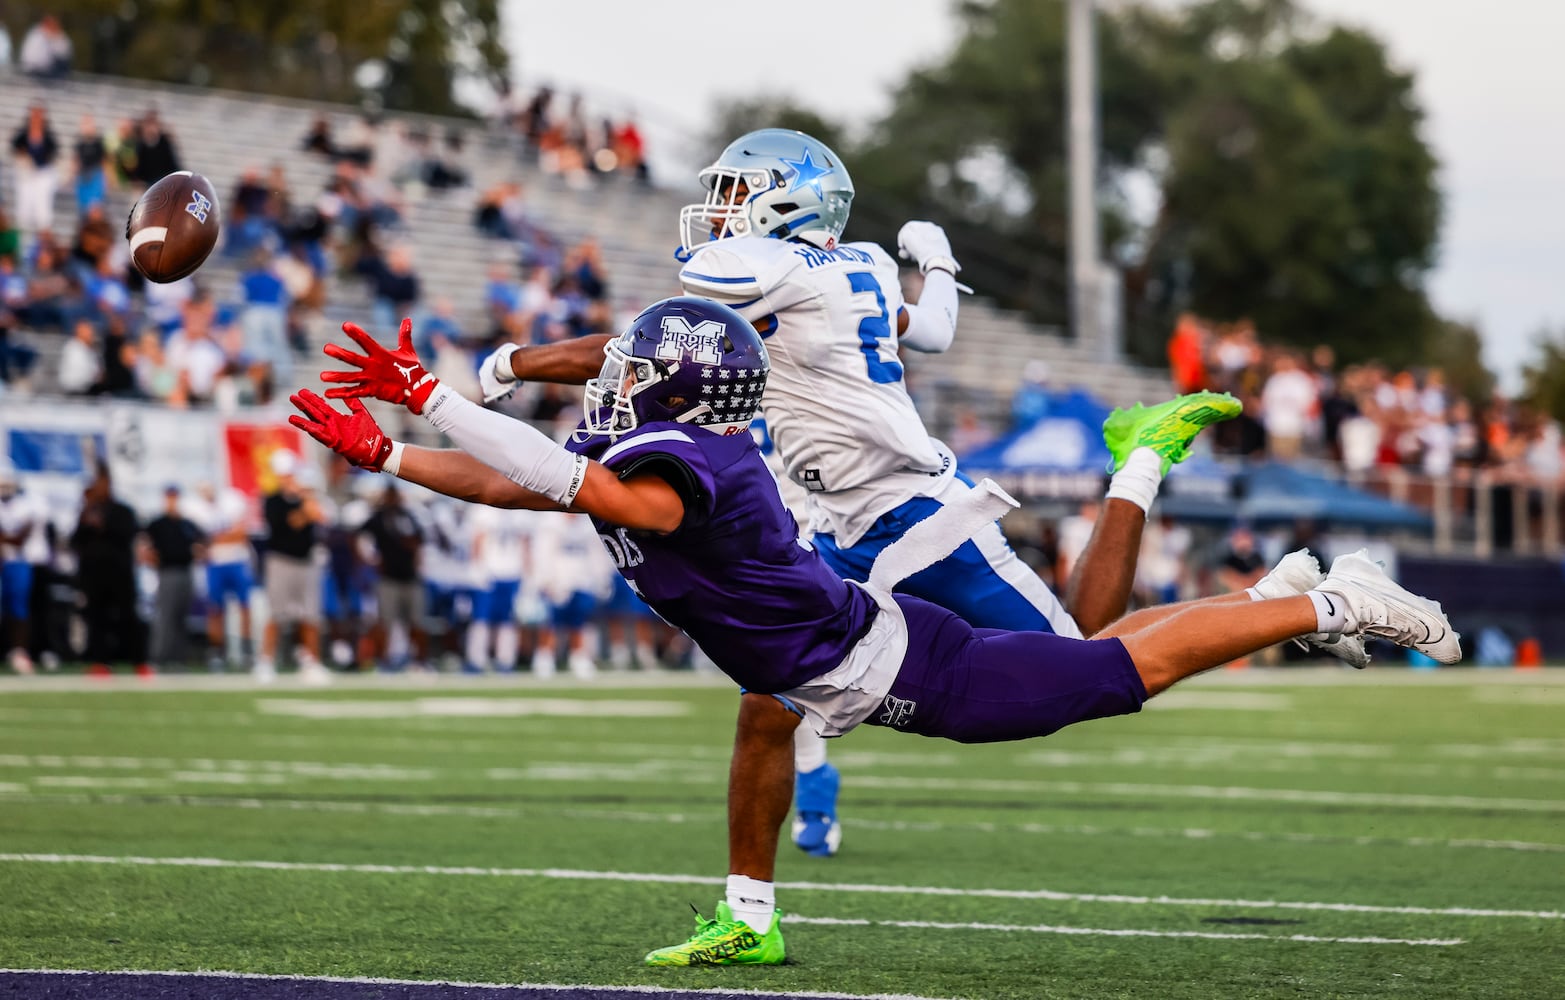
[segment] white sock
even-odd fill
[[[1134,503],[1148,514],[1157,494],[1162,478],[1162,457],[1149,447],[1142,446],[1133,450],[1122,468],[1112,476],[1106,499],[1123,499]]]
[[[795,728],[795,766],[798,773],[808,773],[816,770],[827,763],[827,747],[826,740],[817,734],[804,723]]]
[[[489,664],[488,648],[490,633],[489,626],[485,623],[472,621],[469,625],[465,640],[465,651],[467,661],[474,666],[486,670]]]
[[[1317,618],[1317,632],[1340,633],[1354,630],[1356,624],[1350,619],[1346,603],[1340,595],[1328,595],[1318,590],[1310,590],[1305,596],[1310,598],[1315,607]]]
[[[744,922],[759,934],[767,934],[775,917],[775,890],[773,882],[756,880],[742,875],[731,874],[727,877],[726,900],[735,918]]]
[[[495,659],[497,667],[504,669],[511,669],[515,667],[518,656],[519,646],[519,630],[514,623],[508,622],[497,626],[495,636]]]

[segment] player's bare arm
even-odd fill
[[[523,346],[511,344],[503,345],[485,358],[480,367],[479,376],[484,402],[493,402],[509,394],[523,381],[531,381],[573,385],[583,384],[598,373],[603,360],[604,345],[612,338],[605,334],[588,336],[549,345]]]

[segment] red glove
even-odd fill
[[[353,398],[347,400],[348,414],[341,413],[319,395],[307,389],[302,389],[290,396],[290,402],[305,415],[290,415],[289,422],[357,467],[381,471],[392,451],[394,442],[386,436],[361,402]]]
[[[424,405],[439,383],[425,368],[414,351],[411,338],[411,319],[404,318],[400,327],[397,350],[391,351],[381,346],[365,331],[353,323],[344,323],[341,329],[367,353],[359,355],[330,342],[324,348],[324,353],[357,369],[352,371],[323,371],[320,378],[327,383],[345,383],[327,389],[326,397],[336,399],[372,397],[388,402],[405,405],[413,414],[420,414]]]

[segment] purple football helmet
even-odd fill
[[[668,421],[693,424],[723,435],[745,432],[759,408],[770,369],[766,348],[752,324],[730,308],[712,300],[695,297],[676,297],[657,302],[638,315],[621,336],[605,345],[606,358],[598,378],[587,381],[584,402],[586,431],[616,437],[646,423]]]

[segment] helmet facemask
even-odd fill
[[[616,339],[605,345],[605,360],[598,377],[587,381],[584,390],[585,429],[591,434],[615,437],[635,429],[641,423],[635,407],[635,397],[667,379],[678,366],[651,359],[638,358],[627,354]]]

